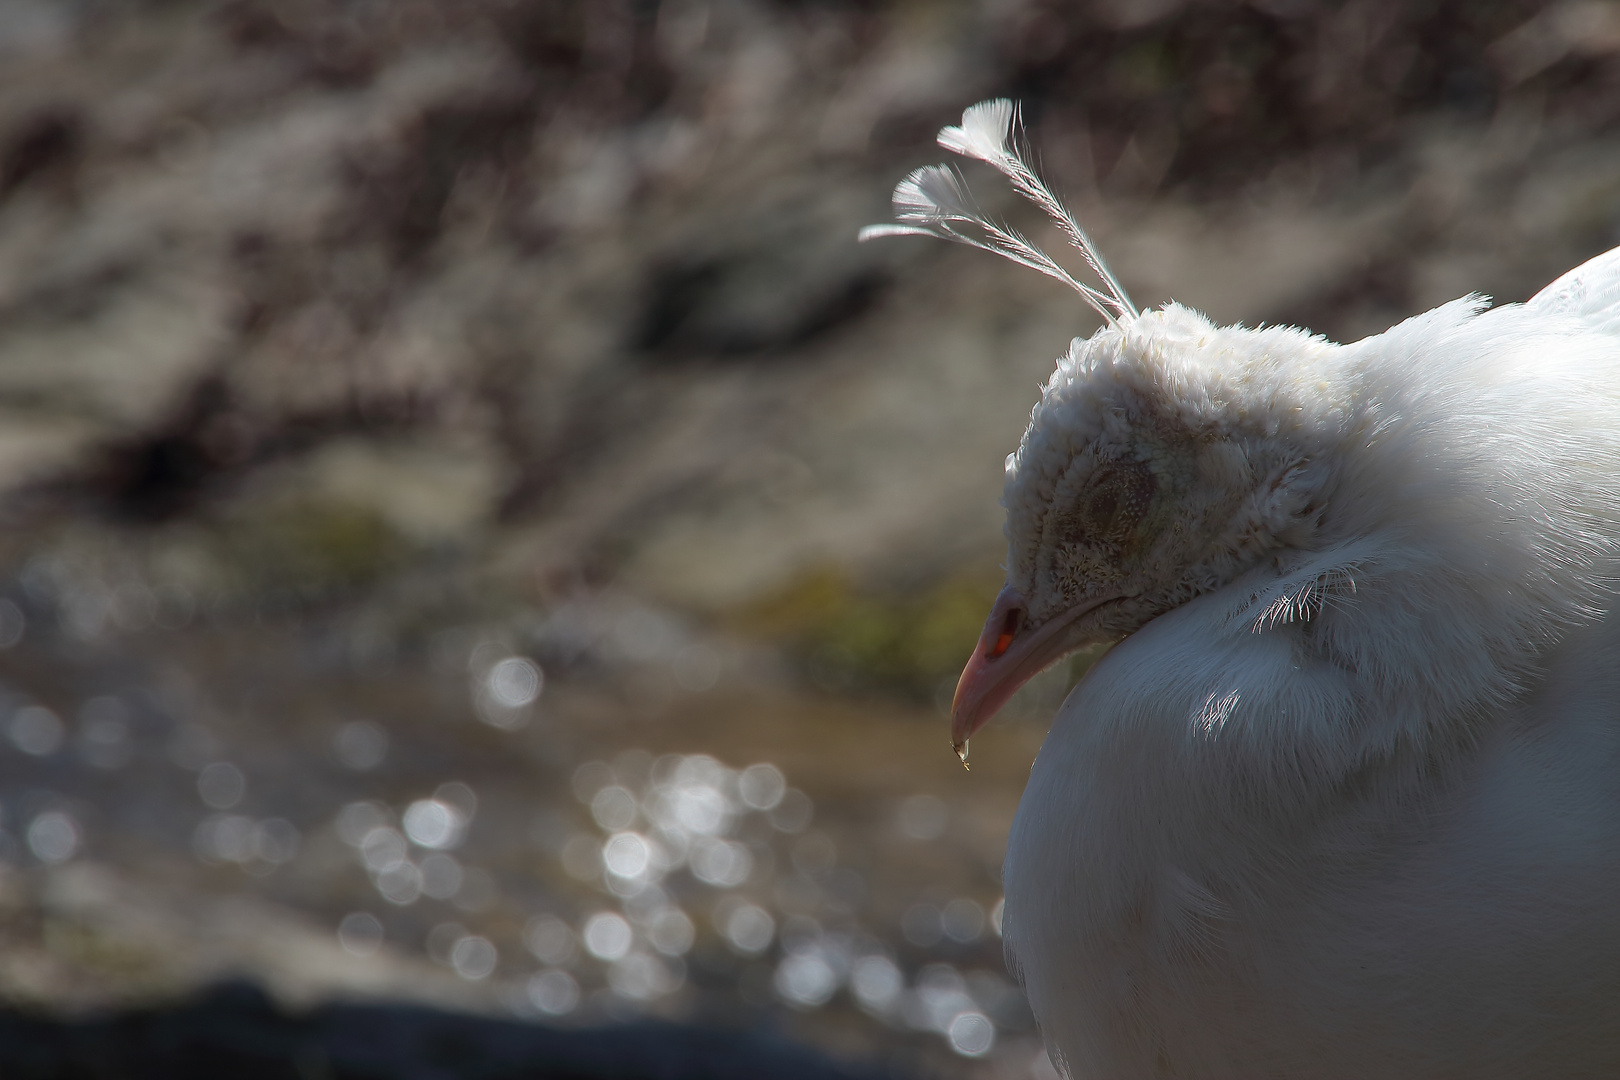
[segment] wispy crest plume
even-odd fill
[[[944,127],[937,136],[939,145],[956,154],[988,164],[1010,180],[1015,190],[1050,217],[1102,282],[1106,292],[1080,282],[1022,234],[990,218],[977,207],[960,174],[945,164],[916,169],[897,185],[892,199],[897,224],[871,225],[860,230],[859,240],[898,235],[929,235],[989,251],[1063,282],[1075,291],[1108,322],[1116,325],[1140,314],[1114,275],[1110,272],[1092,240],[1031,167],[1019,109],[1007,98],[978,103],[965,111],[960,125]]]

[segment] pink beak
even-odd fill
[[[952,707],[952,744],[965,763],[967,740],[1005,704],[1020,687],[1071,649],[1064,632],[1076,619],[1115,597],[1109,596],[1087,600],[1036,627],[1028,628],[1028,606],[1019,592],[1009,585],[998,594],[979,640],[959,680]]]

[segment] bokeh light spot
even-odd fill
[[[21,751],[32,756],[44,756],[54,753],[62,745],[65,735],[64,725],[54,712],[42,706],[30,705],[17,710],[10,720],[8,732],[11,741]]]
[[[718,922],[718,929],[734,951],[750,956],[761,954],[768,948],[775,935],[775,921],[769,913],[759,906],[749,903],[741,903],[723,910]]]
[[[539,666],[527,658],[512,656],[496,662],[490,669],[486,679],[486,688],[495,703],[509,709],[521,708],[532,704],[539,696],[543,686],[543,675]]]
[[[334,739],[334,749],[340,762],[346,767],[357,772],[367,772],[375,769],[383,763],[387,755],[389,744],[387,733],[379,724],[365,720],[348,721],[340,726]]]
[[[238,804],[245,795],[246,779],[240,769],[228,762],[214,762],[207,765],[199,772],[197,783],[199,795],[205,804],[216,810],[230,809]]]
[[[45,864],[58,864],[71,859],[80,846],[81,838],[79,826],[73,817],[63,811],[46,811],[35,817],[28,826],[26,840],[30,851]]]
[[[947,1038],[953,1050],[959,1054],[970,1057],[981,1057],[991,1050],[995,1041],[995,1028],[991,1021],[982,1014],[975,1012],[965,1012],[953,1018],[947,1030]]]
[[[738,777],[738,791],[743,802],[752,809],[762,811],[772,810],[781,803],[786,790],[785,778],[777,767],[769,763],[756,763],[742,770]]]
[[[580,988],[573,976],[566,971],[554,968],[535,973],[528,981],[527,992],[530,1002],[541,1012],[550,1016],[564,1016],[573,1011],[580,1001]]]
[[[524,943],[532,955],[543,963],[554,966],[567,964],[575,956],[575,938],[572,930],[564,920],[553,915],[539,915],[529,920],[524,931]]]
[[[350,954],[362,958],[374,955],[380,948],[384,940],[384,929],[380,921],[371,913],[355,912],[345,916],[340,923],[337,932],[341,947]]]
[[[777,968],[773,980],[773,985],[779,995],[790,1004],[802,1008],[815,1008],[824,1005],[838,988],[838,979],[832,967],[821,956],[813,953],[787,955]]]
[[[632,928],[622,916],[612,912],[599,912],[588,919],[583,929],[581,937],[586,950],[599,960],[611,962],[621,959],[629,952],[633,938]]]
[[[610,785],[600,789],[590,801],[591,813],[597,824],[605,830],[615,832],[628,828],[636,819],[637,805],[634,795],[623,786]]]
[[[495,970],[498,963],[498,951],[492,942],[482,936],[468,936],[455,943],[450,953],[451,965],[459,976],[470,981],[477,981],[489,977]]]
[[[421,847],[437,850],[454,849],[462,840],[463,822],[457,810],[436,799],[425,799],[412,802],[402,816],[402,825],[405,833],[413,843]]]
[[[651,921],[648,931],[651,943],[657,951],[671,957],[684,956],[692,948],[695,938],[695,926],[686,913],[678,908],[666,908],[657,913]]]
[[[904,987],[903,977],[898,967],[887,957],[879,955],[870,955],[859,958],[854,964],[851,972],[850,987],[858,1003],[864,1008],[880,1014],[889,1012],[896,1004]]]

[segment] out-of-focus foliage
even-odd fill
[[[837,568],[821,568],[794,582],[786,591],[765,598],[734,618],[738,632],[759,634],[788,646],[814,684],[827,691],[895,691],[929,700],[940,693],[943,680],[951,683],[977,638],[1000,581],[982,573],[947,578],[923,589],[862,590]]]

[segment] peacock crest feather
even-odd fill
[[[1014,229],[980,210],[959,170],[948,164],[927,165],[910,173],[896,186],[892,202],[897,223],[865,226],[859,233],[859,241],[891,236],[928,235],[988,251],[1060,281],[1075,291],[1112,326],[1119,326],[1138,317],[1139,311],[1104,261],[1093,240],[1030,164],[1031,156],[1018,106],[1009,99],[994,99],[967,108],[959,126],[947,126],[938,133],[938,145],[955,154],[986,163],[1007,178],[1018,193],[1045,213],[1078,251],[1104,287],[1100,290],[1081,282],[1043,250]]]

